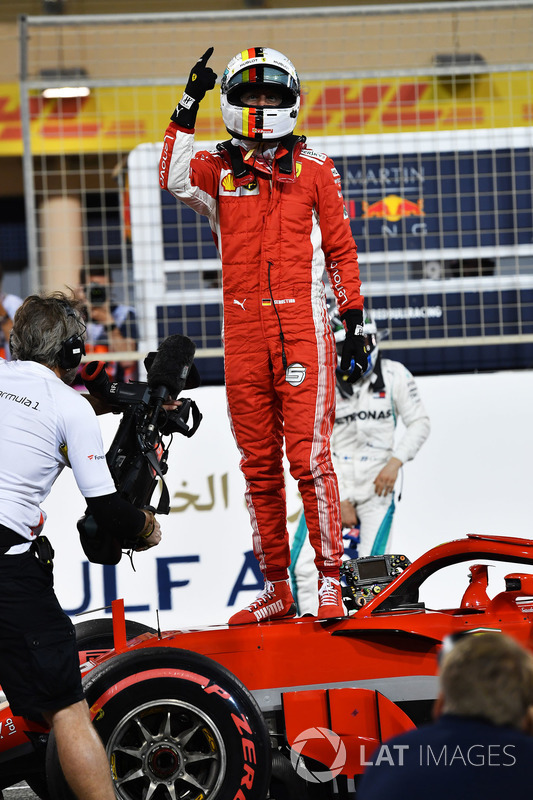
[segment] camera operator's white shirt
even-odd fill
[[[46,516],[40,506],[49,494],[53,484],[65,466],[71,466],[77,484],[83,497],[97,497],[115,492],[115,486],[106,461],[99,424],[93,409],[87,401],[45,366],[31,361],[8,361],[0,360],[0,523],[31,541],[41,532]],[[19,544],[11,548],[9,554],[22,553],[29,545]]]

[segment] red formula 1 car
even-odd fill
[[[411,564],[405,556],[388,555],[344,562],[345,602],[353,609],[347,617],[323,622],[311,617],[253,625],[160,633],[123,620],[123,603],[115,601],[113,619],[82,623],[78,631],[85,688],[93,721],[107,749],[117,797],[123,800],[247,800],[354,797],[358,778],[379,742],[430,719],[437,688],[437,658],[446,635],[488,629],[500,630],[532,648],[533,576],[521,565],[533,565],[533,541],[495,536],[470,535],[463,539],[437,546]],[[54,739],[44,728],[12,715],[6,706],[0,712],[0,759],[4,786],[24,776],[39,795],[57,800],[71,798],[59,767]],[[435,610],[420,602],[420,588],[435,572],[466,561],[454,607]],[[512,569],[501,592],[489,597],[487,561],[508,562]]]

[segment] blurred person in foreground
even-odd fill
[[[136,311],[133,307],[117,301],[109,270],[102,266],[92,265],[81,270],[77,295],[86,309],[87,321],[87,332],[86,349],[88,353],[93,353],[98,357],[107,352],[133,352],[137,350],[138,334]],[[138,362],[133,359],[116,362],[107,362],[106,369],[111,381],[125,382],[138,379]]]
[[[0,357],[9,360],[11,356],[9,342],[15,312],[22,303],[22,299],[16,295],[6,293],[2,291],[3,275],[3,269],[0,263]]]
[[[339,173],[328,156],[307,147],[305,137],[294,134],[300,103],[300,80],[289,58],[268,46],[243,50],[230,61],[222,77],[220,98],[223,121],[232,139],[218,144],[215,150],[194,153],[194,127],[200,100],[214,87],[217,75],[206,65],[214,50],[210,47],[192,68],[185,90],[166,130],[160,164],[160,185],[197,212],[207,216],[221,256],[223,289],[225,378],[230,422],[240,454],[253,533],[253,546],[264,580],[264,590],[253,603],[231,617],[229,624],[243,624],[295,616],[296,610],[287,577],[290,557],[282,457],[284,443],[292,475],[299,483],[318,572],[319,618],[343,615],[339,570],[342,552],[338,488],[329,443],[334,416],[336,351],[326,307],[323,273],[326,268],[346,334],[341,367],[346,370],[354,361],[353,380],[366,369],[359,273],[356,249],[342,195]]]
[[[333,462],[339,484],[341,519],[346,541],[350,544],[355,533],[356,556],[363,557],[390,552],[390,541],[395,508],[395,489],[400,471],[405,463],[415,458],[430,433],[430,420],[419,393],[416,382],[409,370],[400,362],[383,357],[378,343],[382,337],[370,313],[365,309],[363,327],[368,356],[367,370],[355,383],[349,383],[344,372],[337,370],[337,398],[335,422],[331,440]],[[308,542],[305,516],[302,514],[291,545],[291,576],[300,614],[314,613],[316,606],[316,575]],[[334,303],[330,308],[330,318],[340,357],[345,337],[345,331]],[[402,422],[402,433],[398,436],[398,422]],[[347,547],[346,557],[354,557]]]
[[[74,626],[59,604],[53,588],[53,549],[42,531],[47,516],[41,507],[63,469],[69,466],[91,513],[103,532],[124,534],[134,550],[145,550],[160,543],[160,526],[150,511],[139,510],[118,495],[106,461],[100,430],[90,395],[86,399],[69,386],[84,351],[85,326],[78,301],[60,292],[47,296],[31,295],[17,311],[11,335],[13,361],[0,360],[0,587],[0,683],[14,715],[46,721],[55,733],[60,763],[68,783],[79,800],[115,800],[107,755],[94,729],[83,694]]]
[[[368,759],[369,763],[357,789],[357,800],[426,800],[429,796],[434,800],[473,800],[477,798],[529,797],[533,774],[533,662],[531,654],[510,637],[495,631],[463,634],[444,656],[440,671],[440,693],[435,706],[435,721],[386,741]]]

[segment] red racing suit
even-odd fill
[[[341,312],[363,306],[356,250],[342,196],[338,173],[329,157],[305,148],[305,138],[293,136],[278,145],[269,169],[249,167],[245,148],[231,141],[218,145],[216,151],[200,151],[193,157],[193,131],[185,131],[172,122],[166,132],[160,164],[160,185],[197,212],[207,216],[222,260],[225,376],[230,424],[241,455],[240,465],[246,481],[246,498],[253,530],[253,549],[266,580],[286,579],[290,556],[286,519],[285,486],[283,472],[283,439],[292,477],[298,482],[318,571],[337,576],[342,552],[338,487],[331,460],[330,440],[335,410],[335,369],[338,358],[327,312],[322,278],[325,267]]]

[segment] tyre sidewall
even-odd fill
[[[117,656],[89,673],[85,682],[85,689],[94,725],[106,746],[123,719],[136,708],[146,704],[158,705],[158,700],[164,703],[165,699],[187,703],[204,713],[218,731],[223,744],[226,761],[224,778],[212,800],[259,800],[265,798],[270,776],[270,743],[263,717],[252,696],[232,674],[219,664],[199,654],[172,648],[144,648]]]

